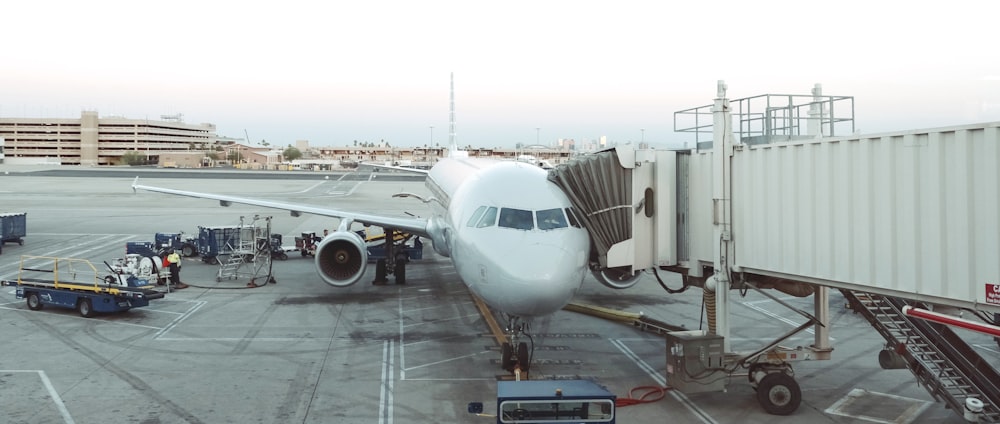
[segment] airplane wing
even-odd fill
[[[393,217],[332,209],[313,205],[291,203],[224,195],[203,193],[140,185],[137,176],[132,185],[133,190],[142,190],[174,195],[216,200],[220,202],[220,206],[229,206],[234,203],[251,205],[290,211],[292,216],[298,216],[303,213],[347,219],[364,224],[399,230],[426,237],[430,237],[427,219],[417,218]]]

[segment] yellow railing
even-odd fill
[[[18,285],[42,285],[60,289],[83,290],[105,293],[118,294],[119,290],[105,283],[98,273],[97,269],[89,260],[76,258],[62,258],[56,257],[21,255],[18,276]],[[35,276],[43,276],[48,274],[51,278],[31,278]]]

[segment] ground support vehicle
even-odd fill
[[[145,256],[134,253],[129,253],[123,258],[115,258],[108,266],[112,273],[104,278],[109,283],[115,283],[119,281],[127,281],[134,278],[136,281],[127,285],[139,287],[152,284],[163,285],[170,280],[170,274],[169,267],[164,264],[163,255]]]
[[[315,256],[317,246],[322,239],[322,238],[316,236],[316,232],[310,232],[308,233],[301,233],[301,237],[297,236],[295,238],[295,251],[299,251],[302,257],[311,256]]]
[[[10,242],[16,242],[20,245],[23,245],[23,238],[26,234],[26,213],[0,213],[0,254],[2,254],[3,244]]]
[[[145,257],[159,256],[161,254],[157,250],[153,242],[126,242],[126,255],[136,254]]]
[[[404,242],[396,245],[396,252],[405,254],[408,260],[418,260],[422,259],[423,253],[423,243],[419,237],[413,237],[408,239]],[[385,259],[387,249],[383,242],[375,244],[369,244],[367,248],[368,252],[368,258],[369,262],[375,262],[380,259]]]
[[[177,233],[156,233],[154,236],[155,245],[158,250],[168,249],[172,249],[178,252],[182,257],[191,257],[199,254],[199,239],[195,237],[182,232]]]
[[[587,380],[534,380],[530,381],[498,381],[495,419],[498,424],[517,422],[544,423],[597,423],[612,424],[616,422],[616,396],[593,381]],[[494,416],[483,414],[483,402],[473,402],[468,404],[468,412],[481,416]]]
[[[40,310],[45,305],[53,305],[77,310],[82,317],[91,317],[100,312],[106,313],[127,311],[132,308],[148,306],[150,300],[164,298],[164,293],[134,285],[142,284],[137,278],[115,278],[113,282],[101,277],[92,263],[83,259],[33,256],[22,256],[17,281],[2,281],[3,285],[16,285],[16,298],[25,299],[29,310]]]
[[[294,248],[286,249],[282,244],[282,234],[270,234],[269,244],[270,243],[269,247],[271,254],[271,258],[281,260],[283,261],[288,259],[287,251],[294,251]]]
[[[219,256],[232,255],[234,250],[238,249],[242,239],[253,241],[255,231],[254,226],[241,225],[232,226],[199,226],[199,234],[197,246],[203,262],[214,265],[220,263]]]

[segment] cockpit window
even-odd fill
[[[486,206],[481,206],[477,208],[467,223],[467,226],[471,227],[476,226],[486,209]]]
[[[562,209],[557,208],[555,209],[541,210],[536,212],[537,226],[540,230],[548,230],[567,227],[567,222]]]
[[[567,216],[569,220],[570,225],[577,228],[582,228],[576,216],[575,215],[575,210],[572,208],[566,208],[565,210]]]
[[[500,213],[500,222],[498,225],[501,227],[512,228],[522,230],[531,230],[534,226],[532,211],[509,208],[503,208]]]
[[[476,226],[480,228],[492,226],[496,224],[497,216],[497,207],[489,207],[485,212],[480,220]]]

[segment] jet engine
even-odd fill
[[[639,280],[641,276],[641,271],[637,271],[631,272],[630,267],[621,267],[617,268],[606,268],[598,270],[592,270],[592,273],[599,282],[608,287],[614,289],[626,289],[635,285]]]
[[[365,243],[358,234],[350,231],[337,231],[328,235],[321,241],[316,250],[315,259],[318,272],[327,284],[337,287],[344,287],[352,285],[361,279],[366,271],[367,259],[367,249]]]

